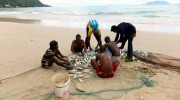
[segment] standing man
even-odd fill
[[[87,24],[87,28],[86,29],[87,35],[85,41],[85,43],[88,50],[88,47],[91,51],[92,50],[90,42],[91,37],[92,33],[93,33],[98,43],[95,49],[98,49],[98,45],[100,47],[102,45],[101,36],[101,32],[98,26],[99,26],[97,21],[95,20],[90,20]]]
[[[120,47],[119,48],[119,49],[123,49],[126,42],[128,39],[128,48],[126,60],[127,62],[131,62],[134,60],[132,59],[133,53],[133,43],[132,45],[133,39],[136,35],[136,29],[131,23],[123,22],[118,25],[119,26],[114,25],[111,27],[111,31],[117,34],[116,35],[114,42],[116,42],[116,44],[120,43],[120,42],[122,43]],[[120,39],[119,37],[120,35]]]
[[[71,45],[71,51],[75,54],[81,52],[82,54],[84,48],[84,52],[86,52],[86,46],[84,40],[81,39],[81,35],[79,34],[76,35],[76,40],[73,40],[73,41]]]

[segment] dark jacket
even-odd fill
[[[136,31],[136,28],[130,23],[123,22],[121,23],[117,26],[117,33],[114,41],[118,43],[123,41],[123,37],[126,36],[128,39],[131,35],[135,35]],[[119,37],[120,35],[120,39]]]

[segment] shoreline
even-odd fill
[[[10,18],[12,17],[6,18],[8,17],[0,17],[0,22],[7,22],[18,23],[31,24],[35,24],[40,22],[40,20],[32,19],[26,19],[14,18],[16,17],[12,18],[14,17]]]
[[[86,25],[87,22],[82,21],[82,22],[75,21],[61,20],[47,19],[33,18],[29,18],[32,16],[27,17],[23,16],[25,17],[20,17],[20,18],[16,16],[0,16],[0,22],[10,22],[17,23],[32,24],[41,26],[50,27],[68,28],[70,28],[81,29],[87,26]],[[176,34],[180,34],[180,28],[179,26],[175,24],[175,25],[170,24],[170,25],[159,24],[155,24],[151,23],[153,24],[141,23],[131,23],[135,25],[137,30],[139,31],[148,32],[165,33]],[[113,25],[115,25],[115,22],[114,24],[111,22],[101,22],[101,26],[100,24],[101,29],[108,30]]]

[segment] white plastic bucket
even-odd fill
[[[54,85],[54,93],[56,97],[65,98],[69,96],[70,88],[69,89],[70,85],[70,78],[68,74],[66,73],[57,73],[59,74],[55,74],[52,78],[52,81]]]

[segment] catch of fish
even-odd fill
[[[135,51],[135,52],[140,55],[144,56],[146,59],[148,57],[149,53],[148,51],[138,50]]]
[[[95,59],[97,54],[97,52],[92,51],[88,51],[90,52],[86,52],[85,54],[80,53],[76,54],[73,54],[69,56],[68,55],[68,59],[71,64],[74,68],[73,70],[69,70],[69,76],[72,77],[74,78],[72,79],[78,79],[80,83],[81,82],[83,83],[85,79],[89,78],[91,76],[87,74],[90,74],[96,77],[97,77],[96,73],[92,70],[90,69],[92,69],[90,61],[92,60],[90,59]],[[145,57],[148,57],[148,54],[149,52],[141,50],[136,50],[135,52]],[[127,55],[127,51],[125,48],[124,50],[120,50],[121,58],[125,58]],[[133,56],[133,60],[139,62],[141,62],[138,59]]]
[[[92,69],[91,71],[92,66],[91,68],[91,62],[90,64],[91,59],[95,59],[96,57],[97,52],[92,51],[88,51],[90,52],[87,52],[84,54],[81,53],[75,54],[68,56],[68,59],[71,64],[74,68],[73,70],[69,70],[69,73],[70,77],[74,77],[72,78],[77,79],[82,83],[83,83],[85,79],[89,78],[90,76],[86,74],[91,74],[95,76],[96,75],[93,71]]]
[[[141,50],[136,50],[135,52],[145,57],[148,57],[148,54],[149,52]],[[127,54],[127,50],[125,48],[124,50],[120,50],[120,51],[121,56],[120,54],[121,58],[126,58]],[[133,59],[132,57],[133,61],[140,62],[140,60],[139,60],[135,57],[133,55]]]

